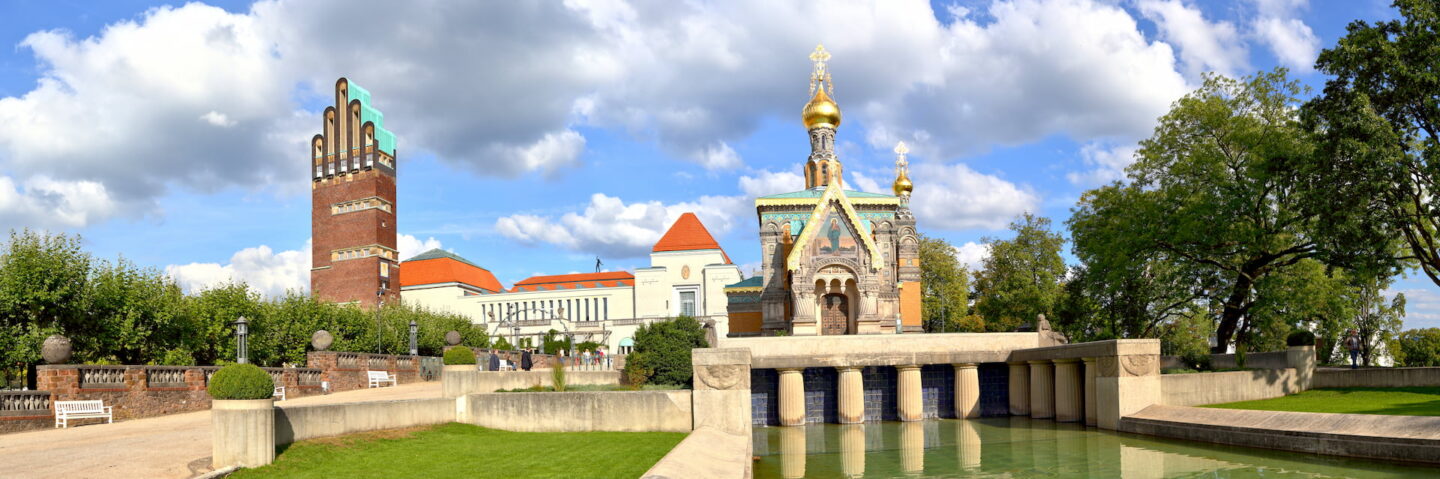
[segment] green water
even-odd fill
[[[1345,477],[1363,478],[1440,477],[1440,468],[1435,468],[1191,442],[1112,432],[1021,417],[964,420],[936,420],[907,423],[887,422],[850,425],[814,424],[808,426],[755,428],[755,478],[913,477],[936,478],[967,477],[1026,478],[1295,478]]]

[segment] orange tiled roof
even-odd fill
[[[588,273],[556,275],[533,276],[517,282],[510,292],[552,290],[589,288],[602,287],[634,286],[634,275],[624,271],[614,272]]]
[[[402,262],[400,281],[402,287],[407,286],[446,283],[461,283],[493,292],[503,291],[503,287],[493,274],[488,270],[448,256],[441,256]]]
[[[690,212],[686,212],[680,216],[670,228],[654,246],[652,252],[701,250],[712,249],[720,250],[727,264],[732,263],[728,257],[696,215]]]

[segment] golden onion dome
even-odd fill
[[[906,174],[902,174],[897,177],[893,185],[893,190],[896,196],[903,196],[912,193],[913,187],[912,183]]]
[[[837,105],[827,94],[824,87],[819,87],[815,94],[802,110],[802,119],[807,130],[821,127],[838,128],[841,122],[841,112]]]

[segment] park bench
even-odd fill
[[[106,418],[108,423],[113,423],[112,406],[104,406],[102,400],[80,400],[78,401],[54,401],[56,428],[68,428],[68,421],[72,419],[93,418]]]
[[[368,375],[368,387],[371,388],[381,387],[383,384],[388,382],[392,386],[397,385],[396,376],[385,371],[376,371],[373,370],[367,371]]]

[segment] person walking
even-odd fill
[[[524,371],[530,371],[532,367],[532,356],[530,350],[527,349],[522,352],[520,361],[521,367]]]
[[[499,371],[500,367],[500,360],[499,355],[497,351],[490,351],[488,354],[488,371]]]
[[[1351,364],[1352,369],[1357,369],[1361,350],[1361,341],[1354,329],[1351,329],[1347,331],[1347,337],[1344,343],[1349,352],[1352,365]]]
[[[591,355],[590,350],[586,349],[582,351],[582,363],[585,367],[589,367],[591,364]]]

